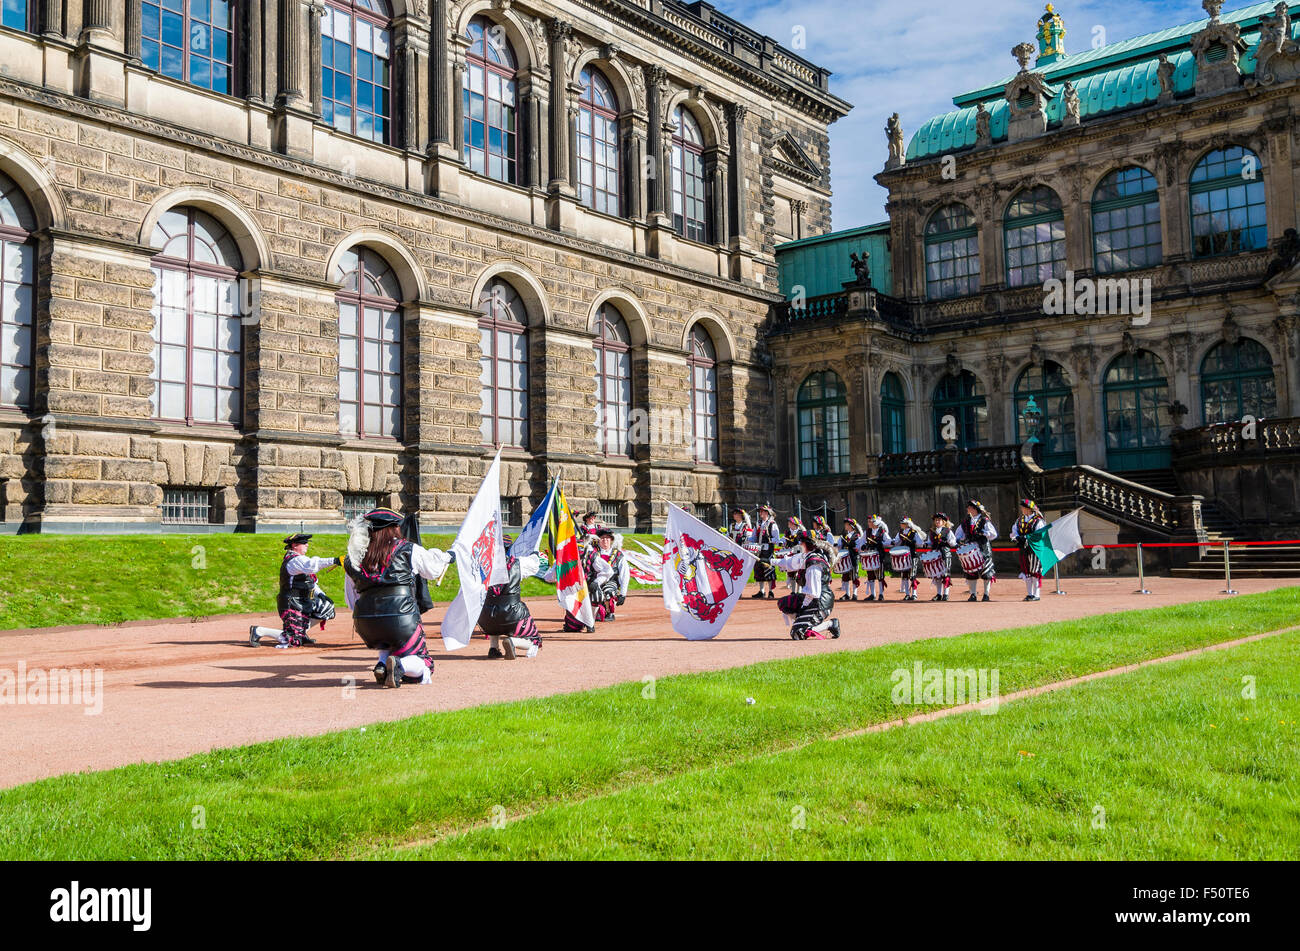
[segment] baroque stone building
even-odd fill
[[[168,523],[259,530],[340,525],[343,514],[379,503],[420,512],[427,525],[456,525],[496,445],[503,445],[506,521],[519,523],[559,471],[572,499],[626,525],[662,524],[668,501],[707,508],[775,486],[771,382],[761,333],[776,295],[775,242],[830,229],[828,125],[848,111],[821,69],[701,2],[627,0],[19,0],[5,4],[0,33],[0,516],[8,531],[150,531]]]
[[[809,283],[798,272],[813,252],[838,260],[837,286],[778,304],[768,340],[774,357],[784,491],[804,506],[927,517],[939,507],[953,514],[972,493],[995,501],[1004,527],[1015,515],[1015,498],[1026,491],[1061,508],[1085,505],[1095,541],[1116,537],[1211,540],[1219,535],[1279,537],[1300,525],[1300,245],[1296,237],[1300,168],[1300,28],[1288,3],[1262,3],[1221,16],[1221,2],[1205,0],[1206,19],[1083,52],[1067,53],[1063,18],[1050,5],[1037,24],[1038,44],[1016,46],[1017,72],[954,99],[955,110],[924,122],[904,149],[902,129],[890,121],[890,158],[875,179],[889,191],[887,224],[782,246],[783,290]],[[849,267],[849,251],[873,251],[869,285]],[[882,280],[874,262],[883,255],[890,267]]]

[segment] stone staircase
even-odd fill
[[[1271,547],[1257,546],[1232,548],[1230,552],[1231,574],[1233,578],[1294,578],[1300,581],[1300,545]],[[1224,577],[1223,549],[1220,545],[1207,550],[1203,557],[1185,567],[1173,568],[1169,573],[1174,577],[1211,579]]]

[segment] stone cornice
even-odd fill
[[[112,106],[97,103],[0,77],[0,94],[86,119],[104,122],[118,130],[156,137],[166,144],[183,146],[194,152],[206,152],[228,160],[241,161],[347,191],[410,206],[450,219],[488,228],[595,257],[750,298],[768,304],[781,300],[780,296],[755,286],[734,282],[651,258],[627,253],[590,241],[475,209],[418,192],[355,177],[280,154],[233,141],[217,139],[157,120],[139,117]],[[309,274],[293,274],[292,279],[315,280]]]

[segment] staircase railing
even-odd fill
[[[1024,478],[1031,495],[1043,504],[1059,507],[1078,505],[1138,529],[1165,536],[1201,541],[1207,540],[1202,518],[1202,495],[1172,495],[1086,465],[1076,465],[1047,471],[1027,465]]]

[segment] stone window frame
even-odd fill
[[[1272,357],[1267,348],[1254,338],[1243,336],[1234,343],[1222,341],[1208,350],[1202,359],[1200,371],[1200,392],[1202,412],[1202,423],[1206,425],[1239,422],[1247,413],[1261,419],[1277,415],[1277,379]],[[1272,408],[1266,403],[1248,408],[1242,383],[1250,380],[1267,380],[1272,392]],[[1211,402],[1222,408],[1225,404],[1222,394],[1212,399],[1207,390],[1207,384],[1231,383],[1237,411],[1230,413],[1210,413]],[[1235,350],[1232,369],[1206,370],[1212,358],[1228,349]],[[1255,366],[1242,367],[1240,358],[1244,350],[1258,354],[1268,361],[1267,365],[1258,362]]]
[[[465,65],[460,85],[452,93],[458,97],[457,107],[461,114],[461,140],[458,144],[465,170],[492,181],[515,186],[525,185],[521,172],[526,113],[519,105],[522,97],[519,56],[508,37],[503,37],[502,44],[510,59],[509,68],[473,53],[477,40],[471,38],[465,50]],[[497,177],[490,172],[490,151],[488,147],[492,127],[487,118],[489,103],[493,101],[488,93],[488,74],[495,74],[503,83],[507,81],[513,85],[513,97],[514,133],[507,133],[504,126],[500,127],[503,134],[513,134],[514,140],[513,154],[503,154],[503,169],[513,172],[513,176]],[[484,139],[481,149],[471,145],[472,117],[466,108],[467,95],[474,91],[469,88],[472,67],[482,67],[484,74],[484,86],[482,91],[484,98]],[[486,36],[491,29],[500,29],[504,34],[504,26],[497,23],[482,12],[468,19],[463,36],[469,38],[469,30],[476,25],[483,26],[482,36]],[[485,159],[482,172],[474,168],[469,155],[469,151],[481,151]],[[484,38],[483,45],[486,53],[489,44]],[[498,100],[504,110],[505,102]]]
[[[1233,143],[1205,152],[1193,165],[1187,181],[1190,248],[1192,258],[1204,258],[1224,256],[1261,250],[1268,248],[1268,192],[1263,173],[1264,165],[1257,152],[1247,147]],[[1246,234],[1259,229],[1262,238],[1254,245],[1201,252],[1198,248],[1197,221],[1201,219],[1212,221],[1216,211],[1212,206],[1204,213],[1196,212],[1197,197],[1214,195],[1219,193],[1228,193],[1222,211],[1231,214],[1234,210],[1245,209],[1247,216]],[[1210,160],[1217,156],[1224,156],[1225,171],[1228,165],[1226,160],[1234,150],[1242,154],[1235,157],[1237,161],[1243,161],[1248,156],[1253,158],[1256,177],[1251,180],[1244,180],[1237,175],[1226,174],[1211,178],[1205,177],[1198,181],[1198,176],[1204,168],[1207,172],[1215,163]],[[1247,199],[1244,205],[1233,206],[1230,202],[1232,189],[1242,185],[1248,192],[1252,186],[1258,186],[1258,200]],[[1250,226],[1250,208],[1260,208],[1264,219],[1257,225]],[[1229,232],[1212,231],[1208,234],[1212,246],[1216,237]]]
[[[717,465],[720,461],[719,414],[721,402],[718,367],[717,347],[708,331],[699,321],[691,327],[688,339],[687,363],[690,388],[690,409],[692,448],[692,457],[695,462]],[[700,416],[701,393],[707,397],[711,392],[715,409]],[[700,436],[700,418],[712,421],[712,435]],[[712,379],[712,388],[697,386],[702,376],[706,381]],[[701,439],[708,448],[704,454],[700,453]]]
[[[158,336],[155,342],[155,366],[150,378],[157,389],[153,418],[161,421],[183,423],[187,426],[215,427],[225,429],[241,429],[246,405],[244,373],[247,366],[246,337],[237,297],[233,316],[240,328],[238,350],[223,350],[218,343],[212,352],[237,354],[239,361],[236,386],[223,386],[219,381],[213,384],[217,390],[233,390],[239,396],[239,408],[230,421],[196,420],[193,415],[193,397],[194,305],[193,282],[196,277],[229,281],[236,293],[239,285],[243,257],[233,234],[224,222],[203,208],[190,204],[180,203],[168,209],[153,226],[158,229],[167,213],[184,211],[187,221],[187,257],[182,259],[156,252],[150,257],[150,266],[156,277],[154,299],[158,314],[155,323]],[[164,345],[161,322],[163,302],[159,296],[162,282],[160,271],[180,272],[186,275],[185,317],[186,321],[185,414],[183,418],[164,416],[161,386],[165,381],[161,378],[162,368],[161,349]],[[195,223],[197,214],[203,214],[222,230],[239,262],[239,268],[194,260]]]
[[[984,390],[977,375],[970,370],[964,369],[956,374],[944,374],[936,384],[932,396],[932,402],[935,445],[936,450],[944,449],[946,444],[942,437],[942,418],[950,412],[957,417],[958,437],[955,444],[959,449],[970,449],[989,445],[990,433],[987,394]],[[957,381],[956,385],[960,387],[969,380],[972,384],[968,394],[963,387],[958,393],[941,395],[941,390],[954,386],[953,381]],[[967,410],[972,412],[971,420],[967,420]],[[973,432],[973,440],[966,438]]]
[[[530,406],[533,372],[531,348],[533,342],[527,303],[513,283],[502,276],[496,275],[485,284],[479,300],[480,314],[477,324],[480,331],[491,331],[492,350],[481,355],[490,362],[492,379],[490,386],[492,440],[483,444],[493,446],[502,445],[526,451],[530,449],[532,433]],[[499,395],[501,391],[498,379],[498,372],[503,360],[513,366],[522,364],[525,369],[525,382],[522,389],[510,388],[513,392],[522,394],[522,417],[501,417],[499,410]],[[502,300],[494,291],[503,284],[514,294],[523,313],[515,314],[513,308],[506,304],[503,308],[513,317],[501,318],[497,307],[490,312],[482,310],[485,302]],[[499,354],[497,344],[499,331],[523,337],[522,351],[525,357],[521,361]],[[501,429],[503,418],[521,424],[522,438],[508,441],[501,439]]]
[[[356,292],[342,286],[335,294],[336,305],[351,304],[357,307],[356,321],[357,365],[353,369],[357,376],[356,399],[344,399],[341,378],[344,368],[340,359],[339,425],[341,436],[363,440],[402,440],[405,429],[404,371],[406,354],[405,309],[401,299],[365,293],[365,279],[370,272],[366,267],[367,253],[382,262],[400,294],[400,279],[392,265],[380,251],[361,242],[348,250],[357,250],[361,271]],[[381,308],[381,318],[394,314],[400,336],[396,342],[398,369],[396,373],[381,368],[377,372],[380,378],[380,433],[371,433],[366,430],[364,418],[368,403],[364,396],[366,366],[364,356],[366,340],[364,320],[367,307]],[[356,432],[344,432],[342,428],[342,407],[344,403],[355,404],[357,408]],[[384,400],[384,385],[387,379],[396,376],[397,403],[389,403]],[[385,410],[396,408],[396,432],[383,432]],[[382,337],[385,329],[381,326],[381,337],[374,340],[382,349],[395,343]],[[340,321],[339,339],[341,344],[344,337]],[[345,282],[349,271],[340,275]],[[384,277],[384,272],[378,272],[377,277]]]
[[[907,452],[907,395],[905,386],[900,376],[891,370],[884,373],[881,378],[880,391],[880,414],[881,448],[882,454],[897,454]],[[895,444],[896,448],[891,448],[888,435],[896,429],[900,437]],[[886,387],[891,380],[898,391],[886,393]],[[895,414],[896,426],[893,421],[887,424],[887,412]]]
[[[1102,372],[1102,431],[1107,454],[1107,467],[1111,472],[1160,467],[1139,462],[1135,465],[1118,465],[1122,458],[1111,453],[1128,453],[1135,456],[1169,451],[1172,422],[1170,412],[1170,398],[1172,390],[1164,360],[1155,351],[1139,348],[1132,353],[1122,352],[1110,361]],[[1135,446],[1111,446],[1112,395],[1128,392],[1138,393],[1132,416],[1137,422],[1138,440]],[[1156,439],[1144,440],[1142,434],[1146,428],[1142,421],[1144,403],[1150,404],[1156,416]],[[1122,368],[1125,361],[1132,362],[1135,377],[1131,380],[1111,380],[1112,371]],[[1143,356],[1149,356],[1160,376],[1138,376]],[[1149,398],[1143,401],[1142,396],[1149,394]]]
[[[151,72],[169,79],[222,95],[234,95],[240,81],[236,74],[242,50],[239,41],[240,17],[240,0],[202,0],[208,6],[208,20],[199,19],[192,16],[192,7],[201,0],[174,0],[179,4],[180,10],[169,8],[169,0],[132,0],[140,5],[140,44],[142,65]],[[197,59],[209,61],[210,66],[223,65],[227,73],[226,89],[215,89],[212,85],[212,69],[209,70],[209,85],[204,85],[191,79],[192,56],[196,51],[193,45],[193,31],[196,25],[208,27],[209,37],[208,55],[199,54]],[[173,76],[163,71],[163,52],[165,47],[178,48],[165,41],[164,17],[168,14],[181,16],[181,76]],[[219,28],[230,34],[227,59],[217,60],[211,45],[212,28]],[[157,7],[159,32],[154,36],[145,34],[145,6]],[[212,19],[214,2],[225,2],[229,13],[229,23],[223,27]],[[147,55],[150,43],[157,47],[158,59],[157,65],[149,64]]]
[[[979,292],[981,280],[981,264],[978,223],[972,211],[962,202],[949,202],[939,207],[929,216],[924,229],[923,254],[927,300],[944,300],[971,295]],[[954,262],[967,262],[967,272],[960,277],[931,279],[929,271],[932,263],[943,262],[943,249],[952,246],[953,254],[947,259]],[[951,228],[941,232],[937,230],[938,223],[951,217],[945,214],[953,209],[961,209],[967,215],[967,223],[960,228]],[[951,284],[954,289],[947,293],[936,293],[933,288],[937,285],[941,288],[946,284]],[[964,253],[958,254],[958,242],[974,242],[965,244]],[[940,257],[931,263],[930,256],[932,247]],[[965,281],[964,289],[958,289],[958,281]]]
[[[1094,270],[1099,274],[1112,274],[1158,266],[1163,260],[1163,223],[1161,217],[1159,184],[1154,174],[1138,165],[1130,165],[1111,171],[1100,180],[1094,190],[1090,208],[1093,243]],[[1136,207],[1144,208],[1144,221],[1140,224],[1144,232],[1154,224],[1156,230],[1155,241],[1145,240],[1141,243],[1127,242],[1136,227],[1126,221],[1119,227],[1100,227],[1098,220],[1099,215],[1128,210]],[[1145,253],[1142,262],[1122,267],[1102,263],[1109,257],[1113,258],[1118,254],[1142,249]],[[1108,249],[1100,247],[1101,235],[1124,235],[1127,243],[1120,246],[1112,243]],[[1127,195],[1121,193],[1134,178],[1141,184],[1150,186],[1143,191]],[[1115,187],[1120,193],[1113,197],[1097,199],[1103,188]],[[1154,222],[1147,220],[1154,208]],[[1154,247],[1154,259],[1148,251]]]
[[[594,63],[587,63],[579,73],[582,91],[577,98],[577,114],[574,135],[574,151],[577,176],[574,185],[580,204],[592,210],[618,217],[624,217],[626,202],[622,151],[624,147],[620,105],[614,85]],[[591,201],[583,199],[582,174],[584,163],[592,170]],[[596,137],[596,118],[603,120],[612,132],[612,145]],[[612,154],[614,164],[596,162],[595,145],[599,141],[607,146],[606,155]],[[616,190],[600,189],[595,184],[595,171],[602,168]],[[584,128],[589,130],[585,134],[592,144],[592,156],[586,160],[582,157],[579,145],[584,135]],[[612,106],[595,102],[596,79],[605,86],[604,97],[612,102]],[[613,197],[614,209],[596,207],[598,193]],[[590,82],[581,82],[587,76],[592,77]]]
[[[1067,262],[1067,234],[1063,203],[1058,193],[1049,186],[1040,184],[1020,189],[1008,203],[1003,219],[1003,244],[1007,287],[1026,287],[1041,283],[1049,278],[1064,279]],[[1032,248],[1034,252],[1034,264],[1011,264],[1011,235],[1030,229],[1036,230],[1042,224],[1059,225],[1059,236],[1055,227],[1051,228],[1051,237],[1046,243],[1038,240],[1024,242],[1013,250]],[[1022,199],[1040,192],[1043,197],[1049,196],[1056,205],[1045,210],[1013,215]],[[1050,265],[1052,271],[1044,278],[1043,265]],[[1040,248],[1048,247],[1048,256],[1043,258]]]
[[[675,107],[670,124],[674,129],[670,142],[670,165],[669,212],[675,233],[688,240],[708,244],[712,241],[713,225],[711,207],[713,201],[711,176],[705,154],[707,146],[702,125],[684,102]],[[695,157],[698,173],[699,194],[693,198],[700,204],[703,216],[697,220],[686,215],[686,163],[678,158],[687,154]],[[689,141],[684,134],[688,121],[694,128],[698,141]],[[678,226],[676,213],[673,207],[679,197],[682,202],[682,225]],[[698,224],[698,234],[692,232],[692,222]]]
[[[325,14],[335,11],[349,17],[351,60],[346,74],[331,61],[329,67],[325,65],[324,44],[326,38],[325,15],[320,16],[320,56],[313,66],[320,78],[321,92],[319,110],[321,121],[334,131],[381,145],[396,145],[396,78],[398,51],[396,20],[389,0],[320,0]],[[360,78],[357,66],[358,47],[356,41],[357,24],[361,20],[375,30],[381,30],[388,35],[388,80],[386,85]],[[358,113],[357,89],[362,81],[386,92],[387,112],[380,112],[372,107],[367,114],[375,118],[381,118],[385,121],[384,135],[380,138],[358,132]],[[348,76],[352,90],[350,104],[351,121],[348,129],[338,128],[333,118],[325,118],[325,102],[339,102],[324,92],[325,71],[327,67],[332,73]],[[387,11],[371,9],[367,2],[388,7]],[[366,50],[374,57],[374,49]]]
[[[630,440],[631,413],[635,407],[632,339],[631,330],[626,318],[613,302],[605,301],[596,310],[596,335],[593,345],[596,357],[597,440],[599,449],[605,458],[633,458],[636,451]],[[610,377],[607,371],[608,355],[612,353],[626,355],[626,374],[619,373],[614,376],[614,382],[626,382],[628,397],[625,405],[618,408],[625,410],[612,428],[609,421],[609,402],[606,397]],[[622,324],[626,340],[609,333],[609,311]],[[623,445],[611,450],[611,430],[621,430]]]
[[[25,370],[27,379],[25,398],[10,404],[0,399],[0,406],[28,412],[34,404],[36,388],[35,358],[36,338],[36,282],[38,249],[33,234],[36,227],[35,211],[23,188],[11,177],[0,171],[0,202],[10,201],[17,224],[9,225],[0,220],[0,287],[13,283],[28,287],[28,360],[26,364],[8,361],[4,337],[4,326],[24,326],[7,312],[0,300],[0,374],[4,368],[13,368],[15,378]],[[10,245],[25,247],[30,255],[28,264],[30,271],[28,282],[9,282],[8,277],[8,254]]]
[[[799,478],[815,478],[846,475],[851,469],[848,400],[849,392],[844,380],[834,370],[825,369],[807,374],[796,392],[796,408],[798,428],[798,442]],[[812,397],[810,387],[815,381],[820,395]],[[835,392],[830,395],[829,382],[835,385]],[[843,411],[829,414],[831,409]]]
[[[1042,464],[1049,469],[1077,464],[1078,438],[1076,411],[1071,375],[1066,365],[1045,358],[1040,365],[1032,363],[1026,366],[1016,378],[1012,387],[1014,441],[1018,445],[1022,443],[1022,414],[1029,398],[1033,398],[1042,415]],[[1069,437],[1071,445],[1069,450],[1050,451],[1049,439],[1055,436],[1064,436],[1065,432],[1051,433],[1052,423],[1069,418]],[[1049,383],[1049,366],[1059,371],[1061,383],[1054,385]],[[1038,385],[1028,385],[1031,375],[1038,372]]]
[[[25,23],[22,27],[7,23],[2,23],[6,27],[31,34],[37,34],[39,29],[40,11],[41,4],[40,0],[24,0],[24,17]]]

